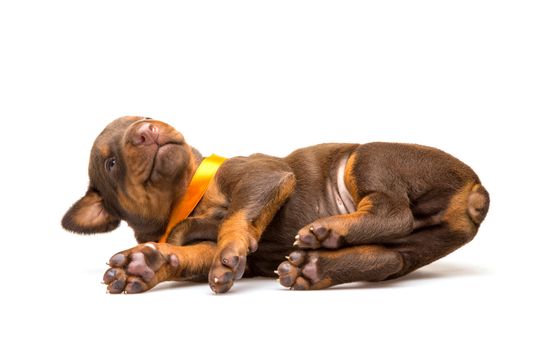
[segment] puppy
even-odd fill
[[[86,194],[69,209],[62,221],[64,229],[83,234],[113,231],[123,219],[133,230],[139,245],[114,255],[103,278],[110,293],[137,293],[147,291],[162,281],[177,280],[207,280],[215,293],[226,293],[241,276],[272,276],[277,272],[281,285],[301,290],[320,289],[353,281],[381,281],[401,277],[450,253],[473,239],[489,208],[489,195],[472,169],[447,153],[425,146],[389,143],[347,144],[322,144],[297,150],[283,159],[261,154],[228,159],[215,166],[199,196],[190,194],[198,171],[205,160],[197,150],[186,143],[183,135],[164,122],[142,117],[124,117],[110,123],[97,138],[91,152],[89,170],[90,183]],[[175,219],[171,213],[188,201],[194,202],[184,217]]]

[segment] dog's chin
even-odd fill
[[[164,183],[170,183],[178,180],[186,162],[185,156],[182,145],[174,143],[170,143],[162,146],[157,150],[154,161],[154,167],[150,176],[151,182],[157,185]]]

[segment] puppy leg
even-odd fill
[[[209,286],[216,293],[222,293],[228,291],[236,280],[241,278],[244,272],[246,264],[246,254],[256,251],[261,235],[276,213],[293,191],[295,184],[295,176],[289,172],[271,172],[262,174],[258,177],[248,177],[239,182],[238,189],[232,196],[230,213],[223,222],[218,233],[217,252],[209,276]]]
[[[190,246],[178,246],[162,243],[146,243],[116,254],[112,256],[109,262],[110,268],[104,274],[103,280],[109,293],[138,293],[146,291],[152,288],[160,282],[171,280],[182,280],[197,279],[202,280],[202,276],[207,276],[216,250],[214,243],[203,242]]]
[[[366,245],[341,249],[334,251],[319,250],[311,251],[295,251],[288,256],[288,260],[281,263],[277,270],[280,283],[286,287],[298,290],[323,289],[338,284],[357,281],[381,281],[398,272],[404,267],[402,257],[397,251],[376,245]]]
[[[453,198],[452,204],[444,215],[443,223],[437,225],[415,230],[412,234],[385,245],[364,245],[340,249],[333,251],[324,250],[302,251],[296,251],[290,254],[287,261],[282,262],[279,266],[277,271],[282,285],[296,289],[319,289],[343,283],[358,281],[381,281],[400,277],[445,256],[472,240],[478,231],[479,225],[471,216],[471,210],[466,211],[466,207],[458,205],[463,201],[460,194]],[[486,212],[487,208],[481,208]]]
[[[404,263],[402,269],[393,275],[389,276],[389,279],[403,276],[417,269],[433,262],[449,254],[472,240],[475,236],[478,230],[478,226],[474,224],[468,225],[464,225],[464,220],[459,227],[454,220],[440,225],[419,230],[406,238],[388,246],[402,255]]]
[[[401,198],[395,198],[383,193],[376,192],[364,197],[357,206],[357,211],[351,214],[339,215],[318,219],[300,230],[294,244],[303,249],[316,249],[320,247],[334,249],[344,246],[382,243],[392,239],[405,236],[412,232],[414,222],[413,215],[406,200]]]
[[[220,226],[220,219],[216,217],[211,216],[207,217],[189,217],[182,221],[176,226],[173,229],[166,242],[175,245],[187,245],[194,242],[203,241],[209,241],[216,242],[217,240],[218,227]]]

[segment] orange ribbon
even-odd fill
[[[172,210],[167,227],[164,234],[158,242],[165,244],[173,228],[179,223],[184,220],[190,215],[205,193],[212,179],[221,165],[225,160],[227,159],[213,154],[211,156],[204,158],[194,174],[188,187],[183,197]]]

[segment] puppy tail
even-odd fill
[[[468,197],[468,202],[467,211],[469,216],[474,223],[478,225],[484,220],[487,214],[489,208],[490,200],[489,194],[487,190],[480,184],[473,185],[473,187]]]

